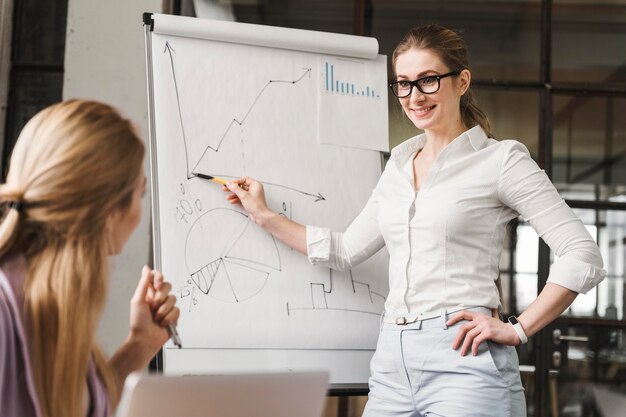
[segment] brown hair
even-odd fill
[[[72,100],[53,105],[41,111],[30,120],[21,132],[12,155],[6,184],[0,185],[0,259],[23,253],[27,261],[28,269],[24,289],[24,310],[28,324],[34,379],[42,411],[46,417],[77,417],[82,415],[82,402],[89,360],[93,357],[97,370],[107,389],[112,407],[117,403],[117,382],[96,341],[96,329],[105,301],[108,284],[108,259],[110,247],[110,234],[107,227],[107,218],[114,210],[128,206],[142,170],[144,146],[131,123],[110,106],[92,101]]]
[[[392,66],[395,76],[395,66],[398,57],[412,48],[420,49],[427,49],[436,54],[451,71],[461,71],[469,68],[467,49],[464,41],[455,31],[435,24],[430,24],[410,29],[394,50],[392,57]],[[460,109],[462,120],[467,128],[471,128],[479,124],[489,137],[493,137],[490,124],[486,115],[477,105],[469,87],[460,100]]]

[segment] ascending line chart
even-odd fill
[[[176,111],[185,159],[185,175],[188,180],[196,177],[200,174],[215,176],[235,177],[246,171],[246,159],[255,158],[251,156],[244,157],[246,148],[241,141],[237,139],[237,132],[244,128],[249,118],[257,111],[265,105],[262,99],[273,93],[280,94],[284,87],[298,87],[303,83],[312,82],[311,74],[312,68],[308,67],[301,68],[289,79],[272,78],[268,79],[254,91],[246,101],[243,111],[233,113],[227,126],[224,131],[201,138],[190,135],[186,126],[184,114],[185,102],[184,95],[179,89],[179,80],[177,75],[175,57],[176,51],[170,43],[166,42],[163,51],[169,63],[175,96]],[[285,184],[273,183],[262,178],[257,178],[265,184],[281,188],[311,197],[316,202],[326,200],[320,193],[316,191],[298,189]],[[225,159],[225,155],[218,155],[221,150],[223,154],[231,156],[237,155],[237,160],[231,159],[228,170],[233,172],[225,172],[217,171],[216,164],[223,168],[220,163]],[[200,143],[200,148],[196,145]]]
[[[245,124],[247,118],[254,110],[261,97],[273,86],[282,84],[295,85],[305,79],[310,79],[311,73],[311,68],[302,68],[302,72],[293,79],[286,80],[280,79],[269,79],[260,89],[252,99],[251,102],[243,114],[233,116],[229,124],[223,133],[204,145],[204,149],[199,157],[192,156],[189,151],[188,140],[183,119],[183,115],[174,59],[174,49],[167,41],[163,52],[168,54],[174,86],[178,114],[183,142],[185,149],[187,176],[188,180],[197,174],[196,170],[208,153],[218,153],[223,143],[227,138],[232,129],[236,126],[241,126]]]
[[[229,209],[218,208],[206,212],[195,221],[189,230],[185,244],[185,257],[188,273],[187,283],[192,297],[192,304],[196,303],[201,294],[226,303],[239,303],[252,298],[263,290],[272,273],[281,272],[281,260],[277,245],[273,237],[254,224],[245,214]],[[227,230],[229,234],[221,235],[219,239],[211,235],[214,230]]]

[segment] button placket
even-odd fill
[[[413,196],[412,201],[410,205],[408,210],[407,223],[407,243],[408,247],[407,256],[408,256],[406,264],[405,275],[405,282],[404,301],[404,310],[409,314],[409,308],[407,298],[409,286],[409,273],[411,265],[412,241],[411,222],[415,214],[416,210],[416,196]]]

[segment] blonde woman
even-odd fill
[[[107,296],[109,256],[120,252],[140,220],[142,195],[145,189],[143,170],[144,147],[130,122],[108,105],[87,101],[73,100],[54,105],[42,111],[30,120],[21,133],[12,155],[6,184],[0,185],[0,389],[0,407],[3,417],[49,417],[108,416],[116,405],[125,379],[130,372],[144,368],[168,338],[166,327],[177,320],[179,313],[171,288],[160,273],[145,267],[131,302],[130,331],[127,339],[111,359],[106,359],[96,342],[96,330]]]

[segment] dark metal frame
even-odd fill
[[[10,156],[17,137],[17,133],[21,130],[25,121],[20,118],[19,107],[25,103],[20,103],[16,89],[20,77],[27,74],[44,76],[49,75],[61,76],[64,72],[64,66],[60,64],[55,64],[39,62],[30,62],[22,60],[20,56],[20,47],[33,46],[25,43],[20,37],[23,28],[31,22],[40,20],[37,10],[32,8],[32,1],[15,1],[13,7],[11,45],[12,43],[9,72],[9,86],[7,98],[7,106],[4,135],[2,142],[0,165],[0,180],[4,181]],[[58,86],[47,84],[43,91],[50,94],[52,102],[60,101],[62,97]],[[28,108],[28,118],[32,117],[36,112],[50,104],[41,98],[35,103],[30,103],[32,108]],[[57,10],[67,10],[67,0],[54,0]],[[62,44],[65,45],[65,28],[62,32],[45,35],[62,37]]]

